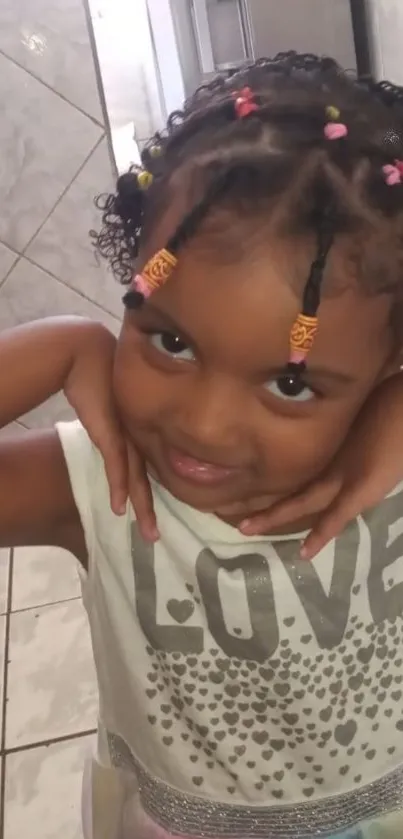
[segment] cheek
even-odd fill
[[[358,408],[349,404],[325,409],[305,418],[280,419],[272,421],[270,431],[264,437],[260,434],[261,446],[260,454],[262,463],[264,463],[267,480],[273,482],[281,493],[294,492],[317,477],[329,464],[343,444]]]
[[[169,390],[166,379],[152,367],[144,361],[140,352],[131,346],[126,347],[123,343],[117,350],[115,360],[113,381],[114,393],[120,415],[127,426],[149,426],[153,424],[154,419],[164,414],[169,397]]]

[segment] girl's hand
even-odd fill
[[[112,378],[116,338],[100,324],[84,322],[77,344],[74,359],[65,382],[64,391],[67,398],[89,435],[92,441],[102,454],[109,486],[112,510],[118,515],[123,515],[126,509],[129,483],[128,450],[123,432],[117,415],[112,392]],[[130,496],[143,537],[148,541],[157,541],[158,535],[151,491],[142,458],[131,448],[130,455],[131,485],[134,489]]]
[[[251,520],[250,528],[242,531],[250,534],[269,533],[274,529],[315,514],[319,514],[316,524],[301,548],[301,558],[310,560],[332,539],[341,533],[347,524],[361,513],[379,503],[403,478],[403,376],[395,376],[382,384],[368,400],[356,421],[343,447],[327,471],[314,483],[304,491],[276,505],[266,514],[260,514]]]

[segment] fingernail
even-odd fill
[[[302,543],[301,546],[300,551],[300,555],[301,559],[306,560],[310,560],[312,557],[311,553],[304,543]]]
[[[153,543],[160,539],[160,534],[158,529],[155,524],[144,524],[142,528],[143,534],[145,539]]]
[[[239,526],[239,531],[245,535],[254,535],[255,529],[252,521],[250,520],[244,520]]]
[[[119,516],[123,516],[126,512],[127,507],[127,503],[125,500],[125,502],[119,505],[117,509],[117,513]]]

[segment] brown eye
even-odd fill
[[[266,384],[266,389],[273,395],[280,399],[298,402],[308,402],[315,398],[315,394],[311,388],[304,382],[299,375],[291,373],[286,373]]]
[[[163,354],[186,361],[194,361],[195,357],[193,352],[179,335],[165,331],[163,332],[153,333],[150,337],[150,341],[153,347]]]

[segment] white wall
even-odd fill
[[[371,27],[373,56],[376,77],[387,79],[403,86],[403,0],[367,0],[369,18]]]

